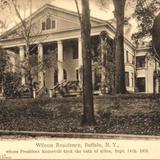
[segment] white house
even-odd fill
[[[49,50],[56,50],[58,54],[58,59],[57,63],[58,69],[56,69],[52,66],[44,71],[46,72],[41,71],[38,73],[37,78],[40,83],[38,88],[41,88],[45,85],[50,91],[57,82],[60,82],[65,79],[68,81],[73,81],[80,80],[79,69],[82,64],[82,49],[81,40],[80,25],[77,13],[67,10],[48,4],[46,4],[41,8],[36,11],[32,16],[32,41],[31,46],[34,48],[32,52],[37,55],[37,61],[41,62],[49,53]],[[154,61],[149,67],[149,62],[145,60],[144,61],[145,64],[139,64],[144,57],[148,51],[148,48],[136,48],[129,40],[125,39],[125,60],[126,82],[126,86],[128,91],[132,92],[136,92],[153,93],[153,83]],[[23,38],[19,34],[21,31],[21,23],[6,32],[0,36],[0,44],[4,49],[8,50],[14,54],[15,60],[12,60],[13,63],[18,64],[25,59],[25,52],[24,47],[25,43]],[[110,38],[114,39],[115,33],[115,29],[109,22],[91,17],[91,24],[92,28],[91,31],[91,35],[94,48],[96,48],[99,42],[98,40],[100,32],[106,30]],[[93,73],[93,81],[94,89],[98,90],[97,84],[98,80],[97,75]],[[22,73],[22,84],[25,84],[26,82],[25,76]],[[135,64],[137,59],[137,65]],[[157,93],[159,90],[157,87]],[[135,85],[137,82],[137,86]]]

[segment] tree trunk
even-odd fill
[[[113,0],[114,5],[115,9],[116,27],[115,45],[115,68],[116,66],[115,73],[115,93],[119,93],[122,94],[126,93],[125,80],[125,73],[124,56],[124,9],[126,0]]]
[[[83,112],[82,125],[93,125],[96,123],[95,120],[94,115],[93,98],[93,94],[92,79],[92,75],[91,56],[91,48],[90,42],[91,44],[90,37],[90,33],[91,29],[90,20],[89,1],[87,0],[82,0],[82,16],[81,27],[82,45],[83,66]]]
[[[29,58],[30,53],[29,46],[29,41],[30,40],[26,41],[26,58],[27,64],[29,68],[27,69],[28,77],[29,86],[30,90],[30,95],[32,99],[33,97],[33,83],[32,85],[33,82],[31,72],[31,70]]]

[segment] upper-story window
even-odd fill
[[[46,30],[55,29],[56,26],[55,21],[55,20],[50,19],[52,18],[47,18],[46,20],[42,22],[42,30]]]
[[[45,22],[42,22],[42,30],[45,30],[46,26],[45,27]]]
[[[129,53],[130,52],[126,51],[126,63],[129,63]]]
[[[132,63],[134,66],[135,63],[134,56],[132,54]]]
[[[137,68],[141,68],[145,67],[145,56],[139,56],[137,57],[136,58],[136,66]]]
[[[51,29],[51,19],[49,18],[47,18],[46,23],[46,27],[47,31],[49,29]]]

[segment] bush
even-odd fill
[[[11,72],[8,72],[4,74],[3,82],[4,92],[5,96],[11,98],[15,98],[20,96],[19,89],[21,86],[21,79],[20,74]]]

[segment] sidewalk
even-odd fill
[[[139,140],[137,139],[144,140],[160,140],[160,136],[156,136],[140,135],[122,134],[106,134],[88,133],[76,133],[70,132],[72,133],[60,132],[45,132],[27,131],[17,131],[11,130],[13,131],[5,130],[0,130],[0,137],[7,136],[23,136],[40,137],[46,137],[63,138],[80,138],[97,139],[121,139],[126,140],[124,139],[131,140]]]

